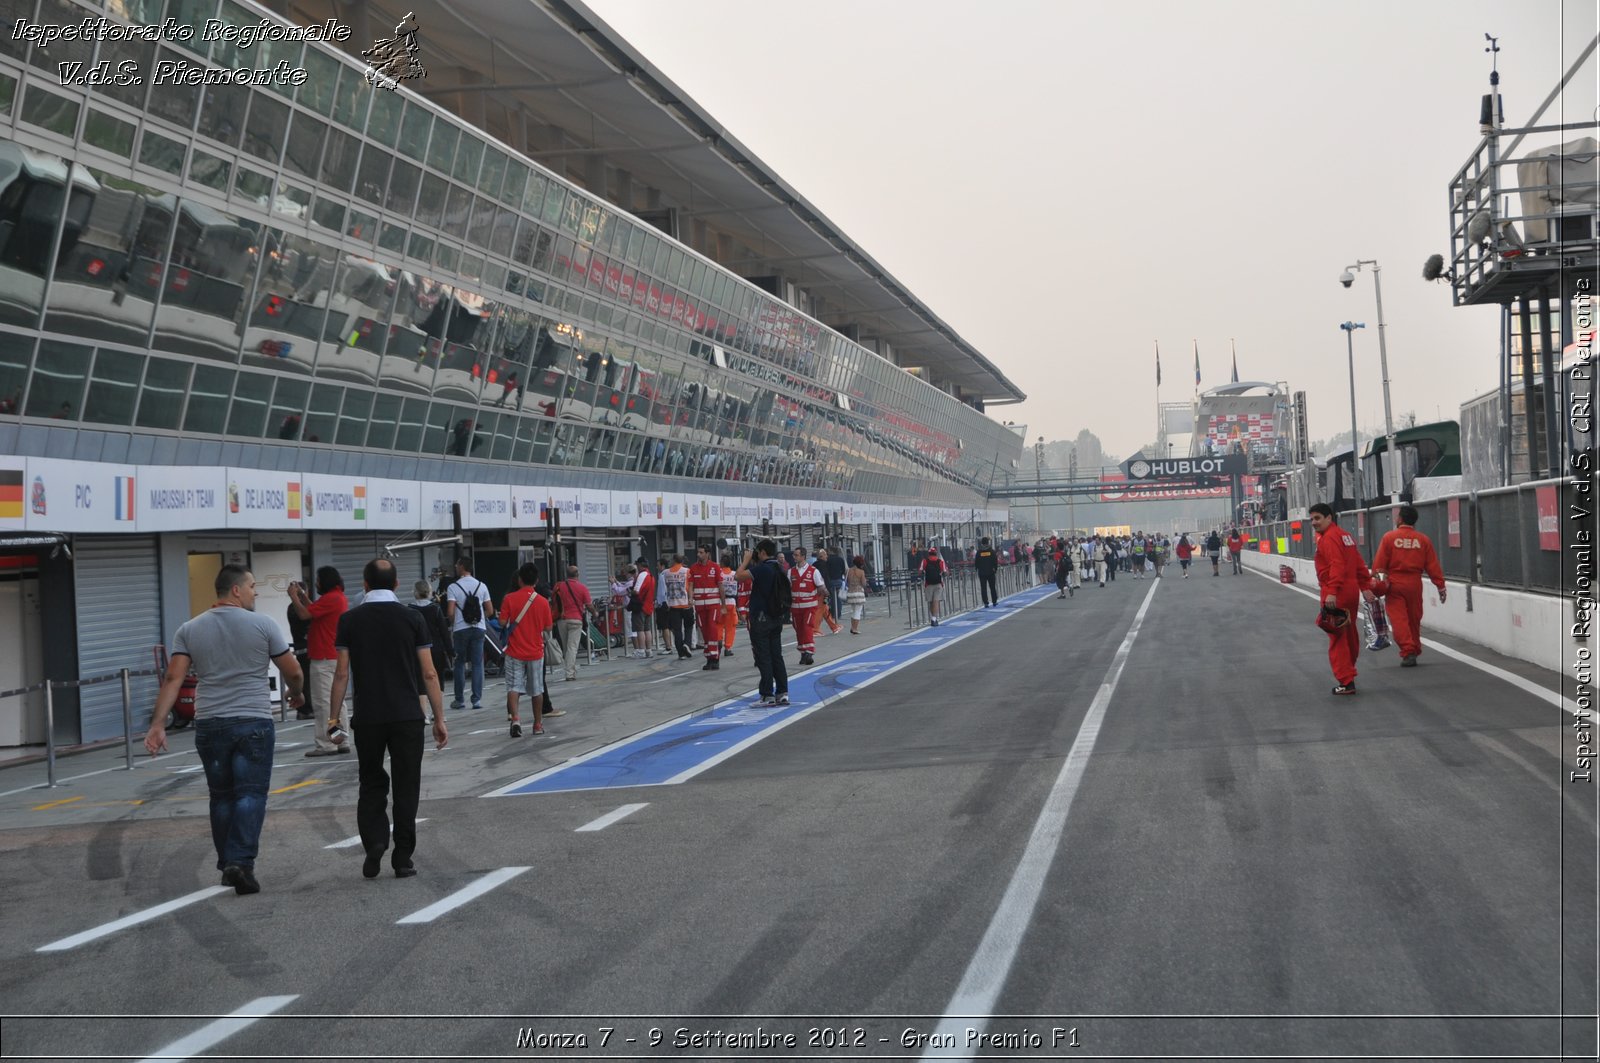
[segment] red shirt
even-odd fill
[[[1325,597],[1330,594],[1344,600],[1352,599],[1371,587],[1371,576],[1350,533],[1333,523],[1318,539],[1315,556],[1315,566],[1321,594]]]
[[[336,588],[323,594],[307,606],[310,617],[310,628],[308,634],[308,655],[311,660],[337,660],[335,643],[339,618],[348,610],[348,601],[343,589]]]
[[[1445,580],[1431,540],[1410,525],[1401,525],[1385,534],[1380,543],[1373,566],[1377,571],[1386,572],[1391,581],[1400,584],[1409,583],[1420,587],[1422,577],[1425,573],[1440,591],[1445,590]]]
[[[540,661],[544,655],[544,633],[552,626],[549,604],[531,588],[524,587],[510,593],[503,599],[499,619],[502,626],[516,624],[506,648],[507,655],[523,661]],[[521,621],[515,621],[531,594],[534,599]]]
[[[587,608],[592,602],[592,597],[586,586],[581,582],[571,579],[562,581],[555,586],[554,595],[558,614],[556,619],[581,620]]]

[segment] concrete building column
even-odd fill
[[[480,128],[486,128],[486,106],[485,93],[481,91],[465,91],[457,94],[457,111],[462,118]],[[458,81],[463,85],[481,85],[486,81],[477,70],[465,67],[457,67]]]

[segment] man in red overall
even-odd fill
[[[1390,587],[1387,597],[1388,615],[1391,620],[1403,667],[1415,667],[1422,649],[1420,638],[1420,621],[1423,613],[1422,578],[1424,574],[1436,585],[1441,605],[1446,599],[1446,587],[1441,567],[1430,539],[1413,526],[1420,515],[1414,506],[1402,505],[1399,510],[1399,525],[1384,535],[1373,563],[1377,578],[1387,577]]]
[[[815,630],[820,614],[821,595],[826,592],[822,575],[809,560],[804,546],[796,546],[793,551],[794,561],[788,574],[791,583],[792,595],[791,615],[796,633],[800,665],[814,664]]]
[[[723,610],[722,575],[721,568],[714,559],[711,547],[701,543],[698,548],[696,562],[689,570],[688,587],[704,647],[704,670],[718,670],[720,666],[722,614]]]
[[[1356,664],[1360,646],[1357,612],[1362,597],[1372,600],[1371,577],[1352,536],[1337,524],[1331,507],[1324,503],[1317,503],[1310,507],[1310,519],[1318,537],[1315,556],[1315,566],[1322,605],[1346,611],[1348,623],[1329,633],[1329,662],[1338,685],[1331,689],[1334,695],[1355,694]]]

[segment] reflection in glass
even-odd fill
[[[279,376],[273,396],[272,406],[268,418],[268,429],[272,436],[280,440],[291,441],[299,439],[310,388],[309,382],[303,379]]]
[[[152,168],[176,176],[182,173],[185,156],[185,147],[183,143],[156,132],[152,129],[146,129],[142,138],[139,157],[139,163]]]
[[[335,441],[340,446],[360,447],[364,444],[369,420],[371,416],[374,396],[372,392],[359,388],[351,388],[346,391],[344,403],[340,416],[337,435]]]
[[[43,340],[40,345],[36,366],[28,388],[26,414],[31,417],[76,420],[82,413],[82,398],[93,348],[83,345],[55,340]]]
[[[332,443],[337,429],[337,419],[343,398],[344,388],[320,382],[314,383],[302,432],[302,441],[310,443]]]
[[[256,438],[264,437],[274,378],[264,374],[240,373],[230,407],[227,431],[229,435]]]
[[[294,171],[307,177],[315,178],[318,173],[323,144],[328,132],[328,126],[320,120],[305,114],[295,114],[283,160]]]
[[[138,428],[177,429],[184,406],[184,400],[192,367],[191,363],[155,357],[150,357],[146,368],[136,421]]]
[[[168,194],[147,201],[146,218],[157,219],[156,233],[166,226],[173,228],[172,249],[156,318],[156,344],[165,350],[233,361],[239,348],[239,324],[257,262],[257,228],[191,199],[178,201]],[[150,269],[142,279],[135,273],[135,283],[149,279]]]
[[[403,453],[420,453],[426,421],[428,403],[426,399],[406,398],[404,403],[394,444],[394,450]]]
[[[403,399],[399,396],[386,393],[380,393],[375,396],[365,444],[369,449],[388,450],[393,447]]]
[[[229,400],[236,370],[213,365],[200,364],[195,366],[194,378],[190,389],[184,423],[184,431],[212,434],[220,434],[224,431]]]
[[[16,415],[21,413],[31,365],[34,345],[31,340],[23,339],[0,345],[0,415]]]

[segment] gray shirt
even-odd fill
[[[196,720],[223,717],[250,717],[273,718],[267,669],[271,658],[287,653],[290,648],[275,620],[240,607],[214,607],[180,626],[173,639],[173,653],[187,655],[199,680],[196,696]]]

